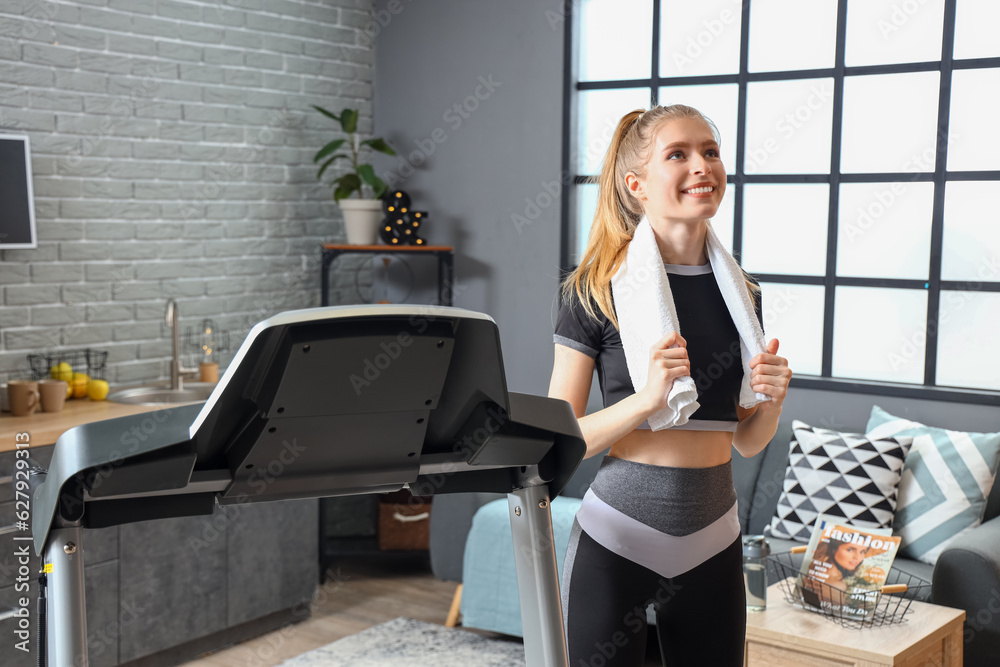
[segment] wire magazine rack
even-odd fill
[[[903,572],[894,567],[890,569],[884,586],[888,592],[874,591],[875,597],[872,610],[867,613],[843,603],[848,599],[846,593],[818,579],[800,574],[800,569],[791,552],[781,552],[768,556],[772,571],[776,573],[784,598],[790,605],[819,614],[848,628],[868,628],[903,622],[914,599],[926,599],[931,583],[917,576]]]

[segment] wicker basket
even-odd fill
[[[379,507],[378,545],[380,550],[429,550],[429,530],[431,503],[427,501],[418,501],[412,499],[407,502],[380,502]]]
[[[28,354],[28,360],[32,373],[32,379],[37,380],[49,378],[51,367],[63,362],[69,363],[74,372],[83,372],[93,379],[105,379],[106,363],[108,352],[88,348],[72,350],[61,350],[43,354]]]

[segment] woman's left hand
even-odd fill
[[[777,356],[779,340],[775,338],[770,340],[767,346],[767,352],[759,354],[752,358],[749,363],[751,371],[750,383],[753,390],[770,396],[771,400],[758,403],[757,408],[766,412],[780,411],[793,372],[788,368],[787,358]]]

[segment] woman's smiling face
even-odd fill
[[[726,187],[726,172],[721,160],[718,144],[709,125],[699,118],[680,118],[663,122],[654,137],[650,158],[646,168],[646,178],[641,181],[641,193],[633,189],[642,204],[647,217],[667,220],[671,222],[691,222],[713,218],[720,204]]]

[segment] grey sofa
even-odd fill
[[[852,391],[849,383],[842,393],[793,387],[785,401],[778,429],[765,451],[748,460],[733,450],[734,481],[738,496],[741,528],[744,534],[760,534],[771,521],[780,495],[787,462],[792,420],[797,418],[814,426],[863,433],[872,404],[877,404],[893,414],[930,425],[965,431],[993,432],[1000,430],[1000,409],[994,406],[880,396]],[[968,667],[996,666],[1000,655],[1000,482],[993,487],[982,525],[958,538],[940,557],[935,566],[899,557],[894,564],[901,570],[932,582],[929,602],[966,610],[964,660]],[[439,579],[461,582],[465,545],[474,514],[484,503],[504,497],[498,494],[472,493],[435,497],[430,528],[430,551],[432,570]],[[562,494],[582,499],[606,452],[583,461]],[[770,538],[773,552],[784,551],[796,543]]]

